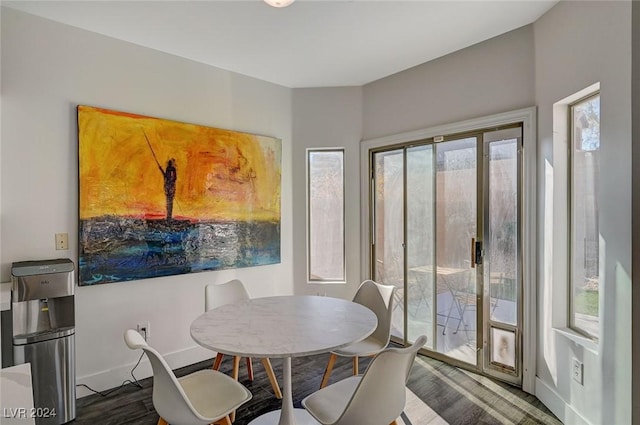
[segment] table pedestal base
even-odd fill
[[[281,414],[281,410],[276,410],[265,414],[251,421],[248,425],[278,425],[280,418]],[[320,425],[305,409],[295,409],[293,410],[295,421],[295,425]]]

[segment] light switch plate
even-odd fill
[[[56,246],[56,250],[67,250],[69,249],[68,242],[68,233],[56,233],[55,236]]]

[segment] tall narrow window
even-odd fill
[[[600,158],[600,98],[597,94],[572,104],[570,108],[571,116],[571,182],[570,225],[571,237],[570,241],[571,259],[570,319],[572,328],[594,339],[599,338],[599,230],[598,221],[599,211],[598,200],[599,196]]]
[[[307,226],[308,238],[308,282],[345,282],[345,230],[344,219],[345,215],[344,206],[344,149],[309,149],[307,153],[307,173],[308,222]]]

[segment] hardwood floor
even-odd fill
[[[420,355],[415,362],[407,387],[422,400],[446,422],[453,425],[476,424],[561,424],[538,399],[515,388],[453,367],[436,360]],[[154,425],[159,421],[152,402],[152,378],[140,380],[142,388],[129,385],[104,397],[96,394],[77,400],[77,415],[73,425]],[[253,399],[238,410],[234,425],[245,425],[259,415],[279,408],[281,403],[274,395],[266,374],[259,361],[254,360],[254,382],[248,381],[244,364],[240,370],[240,381],[253,393]],[[329,354],[295,358],[292,362],[293,375],[292,380],[294,406],[299,407],[302,399],[318,389]],[[351,359],[338,358],[331,376],[330,384],[351,375]],[[176,375],[181,376],[203,368],[211,367],[213,359],[176,370]],[[273,367],[282,387],[282,365],[279,359],[272,359]],[[231,358],[225,358],[220,370],[228,374],[231,369]],[[365,369],[368,359],[361,359],[361,371]],[[412,423],[412,425],[427,425],[424,423]]]

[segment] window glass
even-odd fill
[[[598,219],[599,213],[598,203],[600,167],[600,96],[595,95],[571,105],[571,202],[570,206],[571,232],[570,246],[571,252],[571,292],[570,319],[572,328],[594,339],[599,339],[599,235]]]
[[[334,150],[308,150],[307,158],[308,180],[308,278],[309,282],[328,281],[345,281],[344,203],[344,152],[341,148]]]

